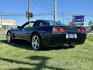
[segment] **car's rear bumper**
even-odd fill
[[[85,42],[86,38],[86,34],[77,34],[77,38],[72,38],[74,39],[69,38],[69,39],[66,38],[66,34],[52,34],[50,42],[49,46],[50,45],[57,45],[70,44],[76,44],[74,45],[83,44]]]

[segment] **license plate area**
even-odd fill
[[[70,39],[68,38],[72,39],[76,39],[77,38],[77,34],[66,34],[66,39]]]

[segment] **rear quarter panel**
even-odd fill
[[[51,39],[52,32],[52,28],[54,27],[51,26],[42,26],[38,27],[34,27],[33,30],[32,29],[30,33],[32,34],[34,32],[38,32],[36,33],[40,34],[42,41],[43,45],[47,46],[49,43]],[[31,36],[32,36],[32,35],[31,34]]]

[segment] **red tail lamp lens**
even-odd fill
[[[62,33],[66,32],[65,28],[61,28],[60,31],[60,32],[64,32]]]
[[[55,32],[59,32],[59,29],[56,27],[54,27],[53,30]]]
[[[78,28],[78,33],[82,32],[80,28]]]
[[[86,29],[82,28],[82,32],[85,32],[85,30]]]
[[[80,32],[84,33],[85,31],[85,29],[83,28],[78,28],[78,33],[82,33]]]

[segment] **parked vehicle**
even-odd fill
[[[46,20],[37,20],[35,21],[31,21],[27,22],[21,26],[18,26],[17,29],[12,29],[8,31],[6,35],[6,39],[9,44],[11,42],[15,39],[20,39],[29,41],[31,43],[31,47],[35,50],[38,50],[45,47],[46,46],[63,46],[61,45],[68,46],[74,46],[79,44],[83,44],[84,43],[86,39],[86,35],[85,28],[81,27],[67,26],[58,21],[52,22],[54,21]]]

